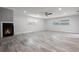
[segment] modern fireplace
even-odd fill
[[[13,36],[14,34],[14,27],[13,23],[2,23],[2,37],[4,37]]]

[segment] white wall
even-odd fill
[[[64,32],[75,33],[79,33],[79,15],[75,15],[73,16],[64,17],[58,18],[56,18],[52,19],[54,18],[48,19],[46,21],[46,28],[47,30],[56,31]],[[66,20],[64,19],[69,19],[70,21],[70,25],[54,25],[53,23],[56,19],[57,21],[60,20]]]
[[[79,33],[79,26],[78,28],[79,24],[79,15],[70,16],[66,17],[55,18],[47,19],[43,19],[35,18],[28,16],[20,14],[19,15],[15,15],[14,19],[15,17],[14,21],[15,33],[15,34],[19,34],[23,33],[34,32],[38,31],[45,30],[57,31],[62,32],[75,33]],[[69,20],[70,25],[54,25],[53,23],[56,19],[57,21],[60,20],[66,20],[64,19],[69,19],[70,21]],[[33,21],[37,22],[34,24],[30,24],[30,22],[35,22]]]
[[[15,33],[16,34],[14,35],[23,33],[34,32],[44,30],[44,20],[37,18],[35,18],[28,16],[20,14],[16,15],[14,15],[14,19],[15,17],[14,21]],[[33,23],[33,24],[30,23],[34,22]]]

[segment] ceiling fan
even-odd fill
[[[48,16],[54,14],[50,12],[45,12],[45,16]]]

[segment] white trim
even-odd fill
[[[1,21],[1,38],[3,38],[3,32],[2,34],[3,31],[3,27],[2,29],[3,23],[13,23],[15,22],[7,21]]]
[[[1,23],[1,39],[3,34],[2,33],[3,32],[2,27],[2,21]]]

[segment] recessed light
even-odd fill
[[[63,15],[67,15],[68,14],[64,12]]]
[[[63,8],[58,8],[59,11],[63,10],[61,9]]]
[[[28,11],[24,10],[24,14],[25,13]]]

